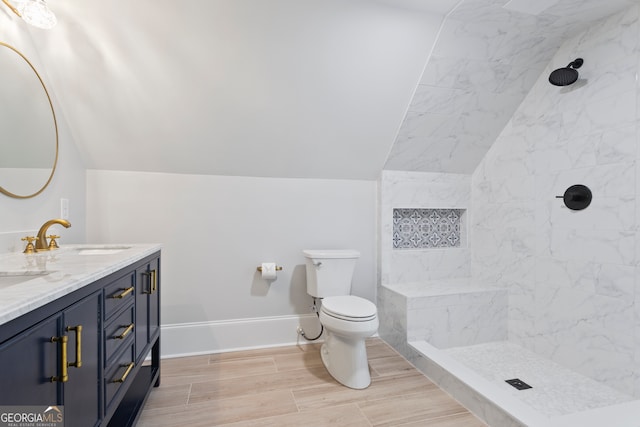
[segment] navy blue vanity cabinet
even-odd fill
[[[101,295],[98,291],[71,305],[58,314],[45,319],[3,343],[0,347],[0,364],[2,368],[3,386],[0,390],[0,405],[64,405],[65,415],[65,426],[70,427],[90,427],[99,425],[101,415],[99,377],[101,372],[99,364]]]
[[[64,405],[65,427],[129,427],[135,425],[151,389],[160,383],[160,313],[159,308],[160,252],[156,252],[47,304],[0,325],[0,405]]]

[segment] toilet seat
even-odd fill
[[[356,322],[366,322],[375,319],[377,315],[377,310],[375,304],[363,298],[350,295],[345,296],[339,296],[327,297],[322,300],[321,311],[328,316],[347,321]]]

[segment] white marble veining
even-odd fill
[[[467,366],[508,393],[529,405],[549,418],[630,401],[634,399],[629,395],[621,393],[538,355],[520,346],[507,342],[490,342],[471,346],[451,348],[445,351],[454,358]],[[515,378],[520,379],[533,388],[525,390],[517,390],[504,381]]]
[[[127,244],[125,245],[69,245],[56,250],[32,254],[14,253],[0,254],[0,324],[3,324],[35,309],[66,295],[160,250],[161,244]],[[87,249],[97,251],[92,255],[78,255],[81,251]],[[25,281],[16,281],[16,277],[29,279]],[[108,251],[110,247],[116,251]]]
[[[474,173],[472,180],[470,243],[472,277],[492,282],[509,290],[509,340],[618,391],[639,396],[640,324],[637,270],[640,216],[638,206],[638,146],[637,77],[640,64],[640,8],[634,7],[595,23],[587,30],[566,41],[558,51]],[[578,83],[561,89],[546,82],[548,73],[578,56],[585,59]],[[557,198],[570,186],[578,183],[588,185],[594,196],[592,204],[584,211],[571,211]]]
[[[436,280],[421,282],[384,285],[385,288],[403,297],[404,306],[395,308],[405,313],[406,319],[404,330],[409,341],[424,340],[439,348],[475,344],[488,341],[503,340],[507,339],[507,321],[508,295],[505,289],[492,286],[477,285],[467,277],[458,279]]]
[[[507,301],[506,294],[493,293],[491,301],[486,303],[470,302],[466,304],[437,306],[428,309],[414,310],[409,310],[407,314],[409,324],[418,324],[419,326],[408,328],[407,339],[412,340],[425,340],[431,343],[436,347],[442,349],[454,346],[469,345],[491,341],[507,339]],[[420,323],[413,320],[418,319]]]
[[[549,427],[549,418],[516,398],[509,392],[486,379],[472,369],[455,359],[445,351],[438,349],[426,341],[411,341],[408,348],[416,350],[411,355],[412,362],[431,379],[483,420],[490,426],[519,427]]]
[[[620,0],[601,2],[594,0],[559,0],[542,7],[538,14],[505,7],[506,0],[463,0],[447,15],[385,166],[389,170],[461,173],[472,173],[541,75],[549,75],[546,67],[565,40],[586,28],[584,51],[603,47],[590,42],[594,33],[600,35],[602,26],[608,33],[602,36],[619,41],[610,46],[607,55],[613,62],[598,62],[597,58],[588,58],[590,66],[580,70],[584,82],[589,81],[589,99],[602,98],[601,102],[575,102],[581,95],[566,96],[564,103],[574,102],[566,114],[556,117],[567,133],[586,135],[594,129],[611,123],[612,115],[623,114],[625,123],[633,123],[635,116],[633,105],[635,95],[630,91],[620,92],[620,96],[606,98],[616,88],[628,88],[625,82],[616,78],[615,62],[634,53],[633,22],[628,16],[620,15],[612,25],[591,22],[637,4],[632,0]],[[555,68],[566,65],[575,58],[576,52],[560,50],[563,54],[553,59]],[[606,72],[597,74],[590,71],[595,69]],[[618,66],[630,67],[633,61]]]
[[[511,343],[488,343],[468,347],[440,350],[425,341],[412,341],[409,348],[416,351],[409,356],[415,366],[424,372],[435,382],[491,426],[564,427],[570,426],[591,427],[613,426],[620,427],[637,427],[640,411],[640,400],[634,400],[628,395],[593,381]],[[521,373],[535,379],[536,390],[517,391],[504,383],[503,375],[514,375],[509,378],[518,378]]]

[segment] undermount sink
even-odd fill
[[[0,271],[0,289],[19,284],[33,279],[37,277],[42,277],[50,273],[50,271],[42,270],[17,270],[13,271]]]
[[[117,253],[131,248],[128,246],[118,246],[116,247],[83,247],[78,249],[78,255],[84,255],[82,256],[91,255],[108,255]]]

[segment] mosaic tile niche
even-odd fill
[[[402,208],[393,210],[393,249],[416,249],[461,247],[461,219],[465,209],[431,209]]]

